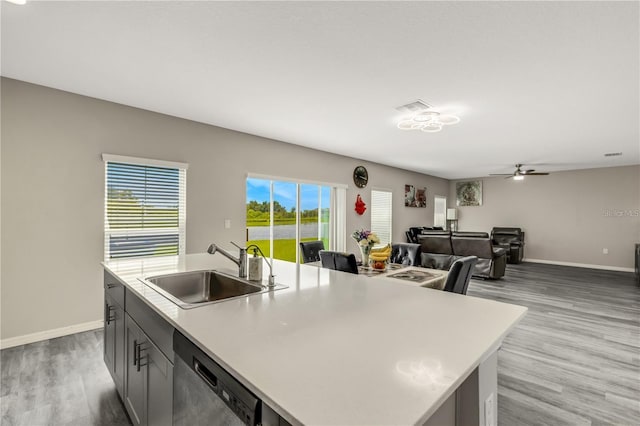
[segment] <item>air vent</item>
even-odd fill
[[[419,111],[428,109],[432,107],[432,106],[423,101],[419,99],[409,104],[408,104],[400,106],[396,108],[398,111],[405,112],[417,112]]]
[[[622,152],[613,152],[611,153],[605,153],[604,155],[605,157],[609,157],[622,156]]]

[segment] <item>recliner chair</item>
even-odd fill
[[[504,248],[507,252],[507,262],[513,264],[517,264],[521,263],[524,256],[524,240],[525,234],[520,228],[510,227],[493,227],[491,234],[491,239],[494,246]]]
[[[478,277],[496,279],[504,276],[506,267],[506,250],[498,247],[493,247],[490,239],[472,236],[451,236],[451,241],[453,252],[457,258],[461,257],[474,256],[479,257],[475,265],[473,275]]]
[[[421,258],[420,265],[424,267],[444,270],[448,270],[455,259],[451,241],[451,235],[449,231],[422,231],[424,233],[418,236],[421,248]]]

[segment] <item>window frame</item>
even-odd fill
[[[434,211],[433,226],[442,226],[443,228],[444,229],[448,229],[447,212],[447,198],[446,196],[438,195],[434,195]],[[436,201],[439,199],[443,200],[444,204],[444,211],[440,214],[442,214],[444,219],[442,224],[436,223],[437,219],[438,212],[436,210],[438,206],[438,202]]]
[[[104,238],[103,253],[104,261],[123,259],[148,258],[160,257],[165,255],[131,256],[122,256],[115,258],[110,257],[110,237],[122,237],[146,235],[161,235],[178,234],[178,255],[184,255],[186,251],[186,173],[189,167],[188,163],[177,162],[136,157],[125,156],[103,153],[102,158],[104,165],[104,203],[103,210],[104,214],[103,231]],[[178,227],[151,228],[138,228],[110,229],[109,225],[108,208],[108,187],[109,189],[108,166],[109,163],[115,163],[133,165],[145,167],[156,167],[173,169],[177,169],[179,178],[178,207]]]
[[[389,195],[388,206],[388,227],[389,241],[385,241],[381,238],[380,244],[391,244],[393,240],[393,193],[392,189],[375,187],[371,189],[370,194],[371,203],[370,208],[370,227],[371,231],[375,233],[380,237],[381,237],[382,232],[378,231],[374,226],[374,211],[377,207],[374,201],[374,192],[385,193]]]
[[[273,186],[275,182],[296,184],[296,264],[300,264],[300,249],[299,245],[300,241],[300,189],[301,185],[316,185],[320,187],[327,187],[331,188],[329,209],[330,213],[329,220],[329,245],[328,250],[343,251],[346,249],[346,193],[347,185],[335,183],[278,176],[250,173],[245,176],[245,200],[246,198],[246,180],[251,179],[270,180],[270,258],[273,259],[274,248],[273,245],[273,229],[274,225],[273,220]],[[318,223],[318,230],[320,236],[321,218],[319,214]],[[317,197],[321,198],[320,190]]]

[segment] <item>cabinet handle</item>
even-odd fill
[[[147,349],[142,347],[142,343],[138,343],[140,344],[137,344],[137,356],[136,354],[137,362],[136,369],[139,373],[141,367],[148,365],[146,364],[148,363],[143,364],[141,363],[142,359],[141,352]]]
[[[107,285],[108,290],[109,289],[111,289],[117,286],[117,284],[109,283]]]
[[[115,318],[111,316],[111,311],[115,308],[107,303],[105,305],[105,314],[106,324],[109,325],[111,321],[115,320]]]
[[[137,365],[138,347],[137,340],[134,340],[133,347],[133,365],[135,366]]]

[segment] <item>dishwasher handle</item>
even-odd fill
[[[193,367],[195,371],[208,385],[210,387],[217,393],[218,389],[218,379],[210,370],[194,357],[193,360]]]

